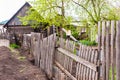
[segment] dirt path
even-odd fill
[[[5,47],[0,47],[0,80],[47,80],[45,75],[44,74],[40,69],[35,66],[34,66],[26,59],[24,58],[26,57],[21,56],[20,57],[18,53],[11,52],[11,50]]]

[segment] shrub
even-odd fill
[[[77,39],[79,39],[79,32],[77,30],[72,32],[72,36]]]
[[[11,46],[9,47],[16,49],[20,47],[20,46],[14,43],[9,45]]]
[[[82,40],[80,40],[80,43],[84,44],[82,45],[92,46],[96,46],[98,44],[94,41]]]

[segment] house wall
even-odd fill
[[[13,27],[9,27],[7,28],[7,32],[11,33],[22,34],[28,34],[32,32],[33,31],[35,31],[29,26],[15,26]]]
[[[9,32],[10,42],[13,43],[18,43],[16,44],[21,45],[23,41],[23,34],[29,34],[35,30],[33,29],[29,26],[15,26],[13,27],[8,27],[7,30],[8,34]]]

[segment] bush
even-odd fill
[[[82,45],[92,46],[96,46],[98,44],[94,41],[82,40],[80,40],[80,43],[84,44]]]
[[[15,44],[10,44],[10,47],[16,49],[20,47],[20,46],[14,43]]]
[[[77,39],[79,39],[79,32],[77,30],[72,32],[72,36]]]

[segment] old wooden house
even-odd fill
[[[12,18],[8,20],[8,22],[4,25],[4,29],[5,27],[7,29],[7,33],[11,34],[10,35],[10,39],[11,43],[13,41],[15,41],[15,37],[17,36],[18,40],[22,41],[22,35],[24,34],[28,34],[32,32],[34,30],[29,26],[31,25],[23,25],[22,22],[21,22],[19,17],[23,17],[27,15],[27,13],[26,13],[31,7],[31,6],[27,1],[15,14],[11,17]]]
[[[23,17],[27,15],[27,13],[26,13],[31,7],[31,6],[27,1],[13,16],[12,15],[11,19],[3,26],[8,29],[6,30],[10,33],[21,33],[19,34],[23,33],[22,34],[26,33],[30,33],[32,30],[33,29],[29,26],[31,25],[23,25],[19,18],[19,17]]]

